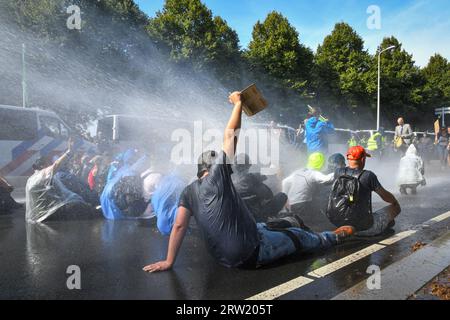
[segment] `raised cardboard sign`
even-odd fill
[[[257,88],[255,84],[253,84],[241,91],[241,95],[243,100],[243,109],[247,116],[251,117],[256,114],[265,109],[268,105],[267,101],[264,98],[261,93]]]
[[[435,134],[438,134],[440,131],[440,124],[439,120],[436,120],[434,124],[434,128]]]

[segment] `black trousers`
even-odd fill
[[[280,211],[284,208],[288,199],[286,194],[280,192],[272,198],[268,200],[264,200],[260,201],[256,198],[249,201],[244,199],[244,201],[254,216],[257,222],[266,222],[268,218],[272,217],[276,217]]]

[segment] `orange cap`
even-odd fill
[[[371,157],[371,155],[367,153],[365,149],[361,146],[353,146],[355,147],[350,147],[347,152],[347,159],[350,160],[360,160],[365,157]]]

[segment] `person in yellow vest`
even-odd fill
[[[366,135],[364,134],[362,134],[358,143],[358,145],[363,146],[365,148],[367,148],[367,143],[368,139]]]
[[[383,155],[383,152],[385,147],[385,143],[386,139],[384,135],[384,128],[380,127],[380,129],[372,134],[368,140],[367,143],[367,149],[373,153],[371,154],[375,154],[381,159]]]
[[[356,146],[358,145],[358,141],[357,141],[355,133],[351,133],[351,136],[347,143],[348,143],[349,148],[352,147]]]

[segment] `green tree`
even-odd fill
[[[213,18],[214,26],[214,37],[215,41],[212,52],[214,64],[212,68],[217,76],[227,85],[234,88],[241,87],[240,74],[239,70],[243,66],[239,43],[239,38],[235,30],[229,27],[225,20],[218,16]]]
[[[266,73],[271,77],[277,80],[280,86],[294,89],[303,94],[304,94],[311,76],[311,71],[313,60],[313,56],[312,51],[299,43],[299,35],[296,30],[283,15],[273,10],[266,18],[263,22],[258,21],[253,28],[252,37],[249,47],[245,55],[252,69]]]
[[[229,79],[231,74],[227,74],[228,69],[233,68],[239,56],[239,47],[237,34],[226,23],[222,18],[218,17],[213,18],[212,12],[199,0],[166,0],[163,10],[157,12],[155,17],[150,19],[147,27],[147,31],[153,39],[169,53],[171,60],[183,66],[192,67],[198,71],[213,70],[218,78],[224,79]]]
[[[263,22],[258,21],[253,28],[252,39],[248,48],[244,53],[247,69],[246,74],[252,77],[251,83],[256,81],[270,99],[271,106],[270,111],[279,121],[296,126],[306,113],[306,104],[310,101],[311,71],[313,63],[313,52],[299,42],[299,35],[296,30],[282,14],[274,11],[269,13]]]
[[[64,4],[64,0],[2,0],[0,7],[0,14],[5,21],[14,23],[20,27],[22,31],[33,32],[39,36],[47,39],[55,37],[60,31],[57,25],[57,22],[62,21],[62,8]]]
[[[435,108],[443,106],[450,106],[450,65],[449,61],[439,54],[436,54],[431,57],[428,64],[421,71],[426,82],[424,88],[424,95],[426,100],[426,104],[430,112]]]
[[[420,72],[420,69],[416,66],[411,54],[402,49],[402,44],[394,37],[384,38],[377,52],[391,46],[396,46],[393,50],[384,52],[381,57],[381,103],[383,111],[382,113],[385,121],[393,122],[396,117],[403,116],[414,125],[414,123],[419,122],[426,112],[423,108],[423,91],[424,79]],[[377,54],[373,59],[373,69],[377,64]]]
[[[351,112],[361,118],[364,114],[370,104],[370,100],[368,84],[373,75],[370,71],[371,67],[371,61],[370,56],[364,48],[364,43],[362,39],[351,26],[345,23],[337,23],[330,35],[326,36],[322,44],[318,46],[315,58],[315,83],[316,95],[319,105],[329,110],[335,110],[342,109],[345,114]]]

